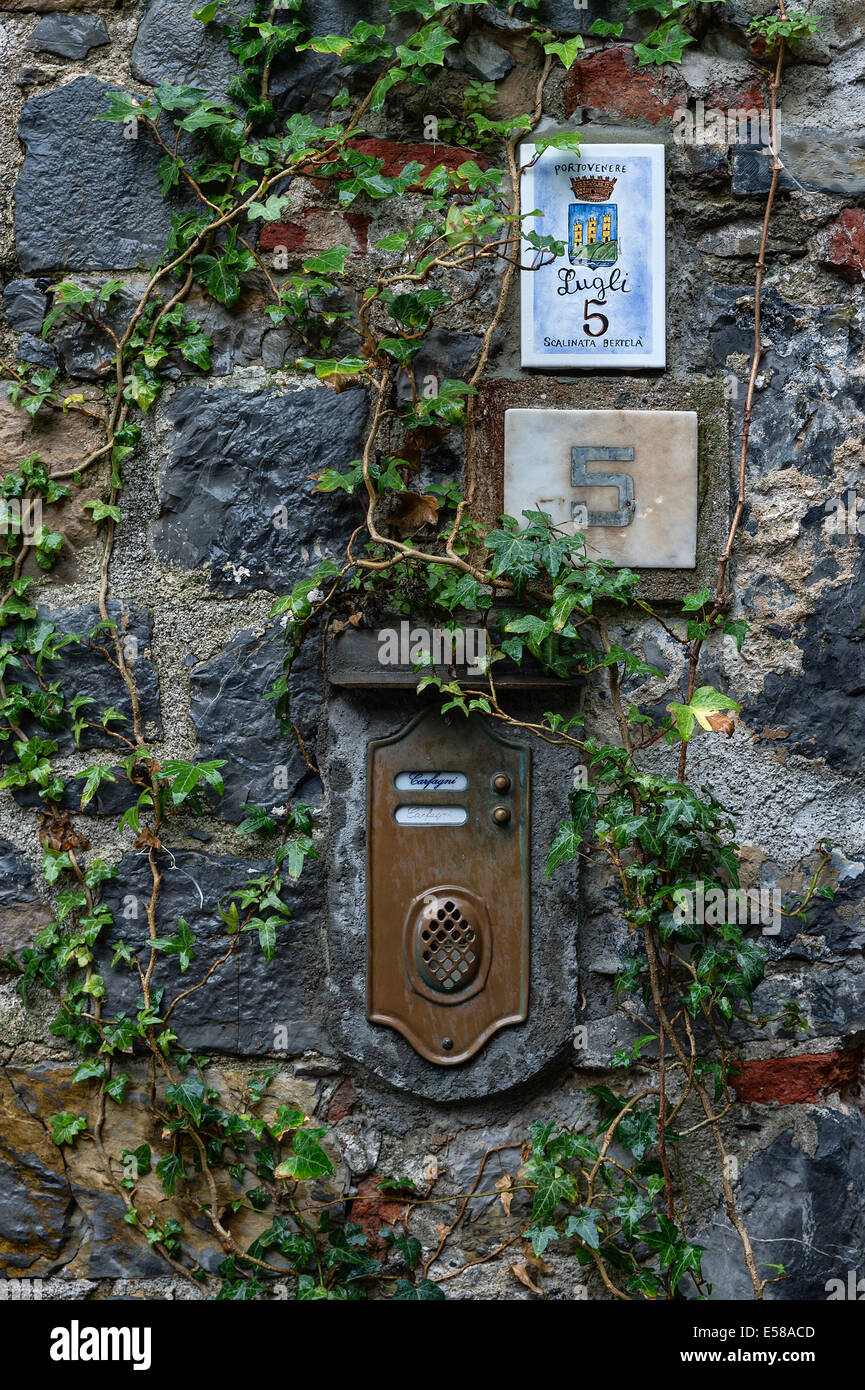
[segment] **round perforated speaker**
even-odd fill
[[[463,990],[473,982],[479,970],[483,946],[481,926],[476,907],[468,897],[449,891],[440,895],[429,895],[419,912],[414,934],[415,956],[419,974],[429,989],[446,995]]]

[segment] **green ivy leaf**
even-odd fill
[[[166,1088],[166,1100],[169,1104],[177,1106],[190,1115],[196,1125],[200,1123],[205,1099],[205,1089],[203,1081],[198,1076],[189,1076],[175,1085],[171,1085]]]
[[[52,1131],[51,1137],[55,1145],[60,1146],[67,1144],[72,1145],[76,1142],[77,1136],[87,1128],[87,1122],[86,1117],[82,1115],[77,1117],[66,1111],[61,1111],[47,1117]]]

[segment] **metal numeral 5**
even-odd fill
[[[578,503],[572,504],[572,516],[585,515],[585,524],[618,527],[629,526],[633,521],[635,509],[634,479],[627,473],[601,472],[587,472],[587,465],[591,462],[634,462],[634,447],[594,446],[574,446],[572,452],[571,485],[576,488],[594,486],[612,486],[618,490],[618,509],[614,511],[586,511]]]

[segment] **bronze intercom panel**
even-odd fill
[[[367,905],[368,909],[367,1014],[370,1021],[396,1028],[427,1060],[447,1066],[467,1060],[499,1029],[527,1018],[529,973],[529,749],[499,737],[477,716],[443,716],[435,710],[420,715],[395,736],[369,744],[368,766]]]

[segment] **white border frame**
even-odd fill
[[[521,366],[526,367],[542,367],[553,373],[561,369],[591,371],[600,369],[666,366],[666,213],[665,146],[661,144],[591,142],[583,145],[577,158],[612,158],[649,156],[651,162],[653,206],[661,208],[661,237],[656,236],[654,221],[648,263],[653,282],[651,302],[653,342],[656,348],[650,353],[616,353],[600,351],[575,355],[550,351],[545,353],[533,350],[531,338],[534,313],[534,271],[521,268]],[[521,174],[521,207],[534,210],[534,168],[528,168]],[[536,142],[525,142],[518,147],[521,166],[532,159],[537,149]],[[527,218],[523,226],[543,234],[545,229],[542,218]],[[531,260],[536,251],[523,239],[521,246],[522,265]],[[562,159],[572,153],[548,147],[540,157]]]

